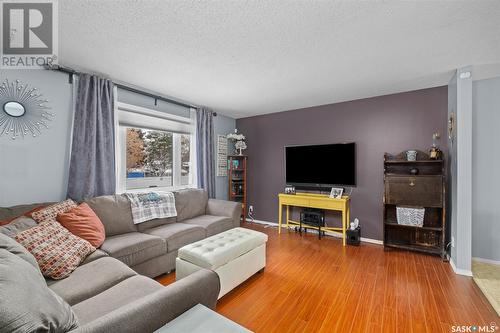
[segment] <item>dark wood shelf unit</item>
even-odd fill
[[[397,243],[385,243],[384,246],[386,247],[399,249],[403,250],[407,250],[420,252],[437,255],[441,255],[442,251],[441,247],[430,246],[420,245],[397,244],[395,244]]]
[[[229,190],[228,196],[229,200],[237,202],[241,202],[242,206],[242,222],[246,222],[247,208],[247,165],[248,157],[241,155],[228,155],[228,174]]]
[[[444,160],[431,160],[426,152],[418,151],[417,161],[406,161],[405,152],[395,155],[385,153],[384,158],[384,184],[383,213],[384,247],[389,248],[402,249],[440,255],[444,260],[446,256],[445,237],[446,233],[445,220],[445,165]],[[426,208],[422,227],[398,224],[396,211],[398,206],[405,206]],[[409,171],[415,168],[418,169],[418,174],[414,175]]]
[[[400,228],[416,228],[424,230],[442,231],[441,230],[443,229],[439,227],[427,227],[425,226],[421,227],[406,225],[402,225],[398,224],[396,220],[393,221],[386,221],[385,223],[386,227],[390,227],[394,226]]]
[[[439,164],[443,162],[443,160],[421,160],[411,161],[395,159],[394,160],[390,160],[384,161],[388,164],[429,164],[435,164],[433,163]]]

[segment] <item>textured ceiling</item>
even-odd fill
[[[199,105],[205,105],[221,113],[237,118],[442,85],[449,81],[453,69],[467,65],[482,65],[500,62],[500,1],[362,1],[177,1],[143,0],[105,1],[63,0],[59,2],[60,63],[105,74],[114,79],[127,82]]]

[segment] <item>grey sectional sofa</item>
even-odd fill
[[[174,269],[178,249],[185,245],[240,225],[241,207],[238,203],[209,199],[203,190],[184,190],[175,192],[177,218],[157,219],[137,225],[133,225],[130,206],[125,196],[119,195],[98,197],[86,201],[96,213],[104,224],[106,232],[106,239],[101,248],[92,254],[68,277],[59,281],[47,280],[47,286],[69,304],[75,313],[79,323],[78,332],[152,332],[195,305],[199,303],[214,309],[220,289],[220,283],[217,274],[208,270],[202,270],[165,287],[149,277],[154,277]],[[0,219],[18,215],[28,211],[37,205],[27,205],[8,208],[0,208]]]
[[[177,250],[183,246],[232,228],[240,226],[241,205],[234,202],[212,199],[208,199],[206,191],[193,189],[174,191],[177,213],[177,217],[151,220],[137,225],[133,224],[130,206],[127,198],[123,195],[97,197],[86,201],[99,217],[105,226],[106,238],[100,249],[94,256],[103,256],[108,255],[118,259],[140,274],[151,277],[155,277],[174,269]]]

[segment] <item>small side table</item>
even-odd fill
[[[253,333],[240,325],[219,314],[200,304],[198,304],[168,323],[166,325],[155,331],[155,333],[184,333],[188,332],[193,333]]]

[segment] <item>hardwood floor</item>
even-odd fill
[[[358,247],[348,246],[344,248],[340,240],[332,237],[325,237],[320,240],[314,234],[299,235],[292,231],[285,231],[279,236],[276,228],[265,228],[259,225],[247,223],[246,227],[264,232],[270,236],[267,246],[267,265],[264,273],[257,274],[219,300],[216,311],[255,332],[452,332],[452,325],[489,325],[493,322],[500,327],[500,319],[471,278],[454,274],[450,265],[437,257],[402,251],[384,251],[382,246],[363,243]],[[157,279],[165,285],[175,280],[175,273]]]

